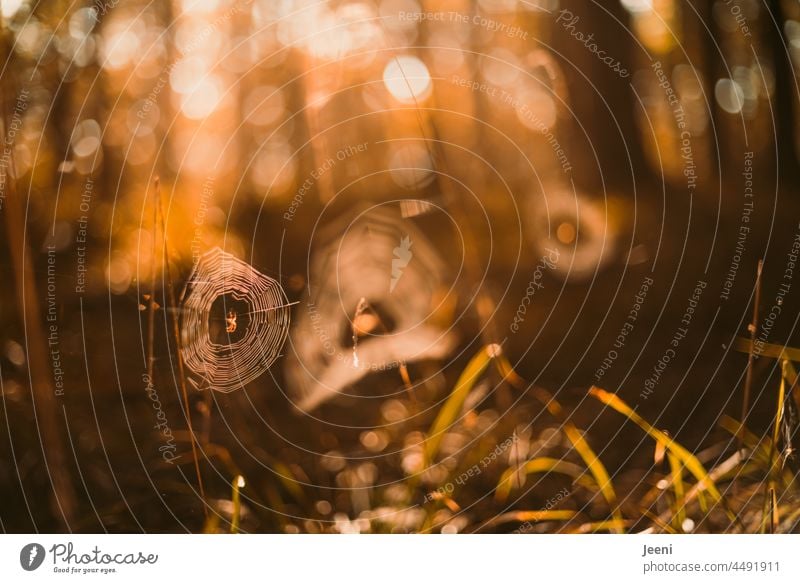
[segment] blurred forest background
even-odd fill
[[[790,532],[798,520],[793,448],[798,394],[790,347],[798,345],[798,145],[800,138],[800,2],[628,0],[601,3],[581,0],[114,0],[89,2],[1,0],[3,120],[0,272],[6,284],[0,288],[0,529],[5,532],[141,532]],[[243,271],[244,282],[194,313],[188,305],[204,284],[227,286],[231,264]],[[255,281],[280,283],[263,313],[252,310]],[[245,372],[221,358],[244,344],[258,347]],[[195,334],[209,338],[217,356],[192,351]],[[242,262],[211,264],[216,247]]]

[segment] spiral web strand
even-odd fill
[[[290,321],[289,304],[281,286],[277,281],[259,272],[247,263],[216,247],[202,256],[191,274],[181,298],[182,318],[181,324],[182,352],[187,366],[191,372],[189,382],[198,390],[210,389],[227,393],[238,389],[262,375],[277,359],[287,337]],[[215,342],[211,334],[212,307],[217,299],[228,296],[249,306],[247,311],[238,315],[227,312],[224,319],[248,316],[247,323],[237,321],[236,329],[242,333],[235,341],[228,335],[230,342],[222,343]]]

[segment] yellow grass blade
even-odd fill
[[[788,384],[793,387],[796,382],[798,374],[795,368],[792,363],[789,359],[784,359],[783,364],[782,373]]]
[[[782,372],[783,376],[787,383],[792,397],[797,408],[800,409],[800,386],[798,386],[798,373],[790,360],[784,358]]]
[[[205,519],[203,529],[203,534],[213,534],[217,532],[219,525],[220,520],[220,516],[217,512],[209,513],[208,518]]]
[[[751,455],[766,465],[768,464],[769,448],[769,438],[760,438],[745,427],[737,420],[724,414],[720,421],[720,426],[734,436],[742,435],[743,442],[752,453]]]
[[[770,462],[770,449],[772,440],[767,436],[760,438],[742,426],[740,422],[728,416],[723,416],[719,425],[734,436],[743,435],[743,442],[752,453],[750,454],[753,460],[752,464],[745,463],[736,469],[737,475],[742,476],[747,475],[758,469],[762,471],[768,471]],[[793,475],[787,470],[782,473],[782,479],[785,486],[789,487],[794,480]]]
[[[757,342],[753,353],[763,356],[779,359],[788,359],[796,362],[800,362],[800,349],[771,343],[761,343]],[[750,351],[750,338],[737,337],[734,339],[733,348],[737,351],[747,353]]]
[[[558,459],[546,457],[539,457],[528,461],[520,468],[509,468],[502,475],[496,488],[495,497],[498,502],[505,502],[513,488],[517,471],[522,472],[525,476],[542,473],[547,473],[551,472],[566,475],[585,486],[596,486],[592,480],[587,478],[583,469],[575,464]]]
[[[516,372],[508,359],[504,355],[500,354],[494,360],[496,368],[503,380],[507,382],[515,388],[523,389],[526,383]]]
[[[777,461],[777,445],[780,434],[781,425],[784,413],[784,405],[786,389],[786,380],[789,375],[786,364],[790,361],[784,359],[782,363],[782,372],[773,426],[772,440],[769,449],[769,467],[767,475],[767,488],[762,510],[762,516],[760,533],[766,533],[768,525],[773,528],[773,510],[772,504],[775,490],[775,486],[778,479],[780,470]]]
[[[613,519],[623,520],[618,508],[617,498],[607,470],[578,430],[572,423],[564,419],[561,405],[544,389],[536,387],[531,392],[548,410],[552,415],[562,421],[562,427],[563,431],[583,460],[594,479],[611,510]]]
[[[532,523],[550,521],[568,521],[577,515],[577,512],[570,510],[537,510],[533,511],[527,510],[521,511],[514,511],[502,514],[496,517],[491,519],[482,525],[482,527],[493,526],[510,522]]]
[[[698,501],[701,511],[707,514],[709,510],[708,503],[704,491],[699,490],[697,494]]]
[[[714,501],[722,505],[732,522],[738,522],[737,518],[728,508],[714,481],[710,477],[700,461],[690,452],[676,442],[662,431],[653,427],[617,396],[600,388],[594,386],[588,391],[591,395],[623,415],[635,423],[651,437],[664,445],[698,481],[699,491],[706,490]]]
[[[305,501],[305,493],[302,487],[298,482],[298,479],[294,477],[290,468],[281,462],[273,459],[272,464],[274,473],[286,489],[299,501]]]
[[[567,531],[568,534],[581,534],[594,533],[606,531],[618,531],[623,530],[632,524],[635,521],[629,520],[625,520],[621,521],[617,520],[608,520],[604,521],[585,523],[574,529]]]
[[[666,454],[666,448],[660,442],[656,441],[655,445],[654,458],[654,465],[659,466],[663,461]]]
[[[770,524],[770,533],[773,534],[777,531],[780,523],[780,510],[778,505],[777,496],[775,489],[771,489],[770,504],[771,509],[770,514],[771,521]]]
[[[483,348],[469,362],[457,381],[454,388],[439,412],[428,434],[424,450],[426,467],[432,463],[438,453],[441,441],[447,429],[455,423],[469,394],[477,381],[483,374],[493,359],[500,354],[501,349],[499,345],[493,344]]]
[[[777,447],[778,441],[780,437],[780,429],[784,414],[784,406],[786,391],[786,380],[787,376],[785,363],[789,362],[784,359],[783,371],[779,388],[779,392],[777,401],[775,419],[774,417],[771,452],[770,458],[771,468],[774,471],[773,463],[774,465],[773,455]]]
[[[669,453],[667,456],[669,462],[671,474],[671,478],[674,495],[673,515],[674,519],[673,523],[676,530],[680,533],[683,529],[683,524],[686,517],[685,508],[683,501],[685,494],[685,490],[683,480],[683,468],[681,463],[674,454]]]
[[[618,507],[617,498],[609,474],[602,463],[578,430],[572,423],[562,419],[564,431],[573,446],[583,459],[611,510],[613,518],[614,532],[623,532],[620,526],[624,521]],[[498,370],[505,380],[517,388],[523,387],[525,383],[520,376],[516,373],[508,360],[502,355],[498,355],[495,361]],[[545,404],[551,414],[560,418],[562,410],[560,404],[545,391],[536,387],[533,392],[536,397]]]
[[[233,506],[230,530],[230,534],[238,534],[240,531],[239,527],[241,510],[240,489],[245,486],[245,481],[242,475],[236,475],[232,482],[232,506]]]
[[[583,459],[588,469],[591,473],[601,492],[610,507],[613,519],[619,521],[623,520],[618,507],[617,497],[610,477],[605,467],[592,449],[582,435],[573,424],[569,422],[565,422],[562,428],[575,449]]]

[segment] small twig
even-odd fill
[[[516,465],[515,474],[516,482],[516,486],[518,490],[522,488],[522,470],[523,462],[519,454],[519,439],[516,432],[516,427],[512,433],[513,443],[514,464]]]
[[[410,375],[408,371],[407,364],[404,360],[399,365],[399,372],[402,379],[405,387],[409,395],[412,402],[416,404],[416,396],[413,390],[413,384],[411,380]]]
[[[149,308],[147,326],[148,330],[147,347],[147,375],[151,382],[155,383],[154,376],[154,364],[155,360],[154,349],[155,319],[156,301],[155,302],[156,288],[156,255],[157,243],[158,221],[158,194],[156,194],[156,201],[153,208],[153,221],[152,244],[150,278],[150,295],[148,305]]]
[[[762,518],[761,533],[765,532],[768,524],[771,530],[773,526],[773,512],[772,503],[779,471],[776,466],[778,465],[776,460],[777,448],[784,411],[784,405],[786,393],[786,361],[782,361],[782,365],[780,386],[778,394],[772,437],[770,444],[769,451],[767,477],[767,486],[762,511]]]
[[[779,526],[779,514],[776,491],[775,488],[771,488],[770,504],[771,508],[770,517],[770,534],[774,534]]]
[[[749,412],[752,381],[753,377],[753,367],[755,358],[754,353],[755,340],[758,327],[758,319],[761,289],[761,280],[763,265],[763,260],[760,259],[758,263],[754,297],[753,316],[752,322],[749,327],[750,335],[750,342],[746,375],[742,405],[741,424],[741,429],[743,430],[745,426]],[[737,436],[738,443],[740,450],[743,446],[744,432],[740,431]]]
[[[188,430],[190,435],[190,441],[194,465],[205,516],[208,517],[208,509],[199,461],[196,443],[197,439],[192,426],[191,411],[185,379],[185,373],[177,315],[175,308],[176,302],[169,264],[168,239],[163,213],[161,208],[160,189],[160,179],[155,177],[155,220],[159,220],[162,234],[164,266],[167,277],[167,300],[170,311],[177,356],[179,380]],[[152,289],[155,290],[155,261],[153,261]],[[152,306],[155,298],[151,297],[151,320],[153,317]],[[154,223],[154,257],[155,255],[155,233],[157,229]],[[152,343],[152,326],[150,331]]]

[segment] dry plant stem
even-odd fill
[[[404,384],[405,388],[409,395],[412,402],[415,403],[417,402],[416,396],[413,390],[413,386],[407,366],[406,362],[401,362],[399,366],[399,372]]]
[[[782,366],[780,387],[778,395],[772,435],[769,451],[768,462],[768,468],[766,488],[762,510],[762,516],[761,533],[765,532],[768,525],[772,533],[774,508],[772,503],[776,484],[778,480],[779,474],[778,464],[776,459],[777,447],[777,443],[780,437],[780,431],[782,419],[784,414],[783,409],[786,391],[786,361],[780,361]]]
[[[177,317],[176,301],[169,263],[168,240],[165,223],[161,207],[160,190],[160,179],[155,177],[155,208],[156,216],[160,217],[160,227],[162,232],[163,250],[163,263],[167,278],[167,300],[169,305],[174,338],[176,345],[179,381],[188,430],[190,435],[190,441],[194,465],[205,516],[208,517],[208,509],[196,443],[197,439],[192,425],[190,405],[185,380],[185,371],[181,347],[180,334]],[[157,229],[154,224],[154,255],[155,253],[155,233]],[[153,278],[153,292],[155,289],[155,278]]]
[[[709,471],[709,477],[714,483],[720,478],[743,462],[745,458],[743,454],[743,450],[740,449],[727,459],[716,466]],[[703,484],[696,482],[685,495],[680,505],[685,508],[703,492]],[[673,509],[671,508],[658,515],[659,521],[666,523],[672,518]],[[741,524],[738,520],[735,525],[741,527]]]
[[[779,521],[780,521],[776,490],[773,488],[771,489],[770,502],[771,507],[770,518],[770,534],[774,534],[779,526]]]
[[[58,429],[61,423],[52,380],[47,371],[50,366],[47,351],[47,341],[42,324],[36,281],[30,252],[27,241],[27,210],[19,196],[13,152],[11,153],[7,175],[8,192],[5,215],[6,231],[14,274],[18,309],[22,322],[27,360],[28,378],[33,406],[34,418],[48,476],[53,489],[51,503],[54,515],[66,530],[70,531],[76,508],[75,492],[68,471],[62,437]],[[6,68],[0,91],[2,101],[3,131],[5,136],[10,118],[8,93],[14,85],[9,68]],[[0,42],[7,46],[5,29],[0,21]],[[11,51],[3,51],[8,56]]]
[[[743,395],[741,419],[742,427],[746,426],[747,418],[749,413],[752,382],[753,377],[754,351],[755,338],[757,333],[761,286],[761,280],[763,265],[763,260],[759,260],[757,268],[757,274],[755,286],[755,292],[752,323],[749,328],[750,334],[750,342],[746,375]],[[743,436],[741,432],[737,435],[739,448],[743,448]]]
[[[154,374],[154,365],[155,361],[154,348],[155,320],[156,300],[155,302],[156,284],[156,256],[158,224],[158,189],[156,188],[156,197],[153,209],[153,220],[152,247],[150,277],[150,292],[148,304],[147,336],[147,374],[150,382],[155,383]]]
[[[660,516],[655,516],[652,512],[648,510],[643,508],[641,511],[643,516],[651,520],[656,527],[660,529],[660,530],[669,534],[678,534],[678,532],[667,522]]]

